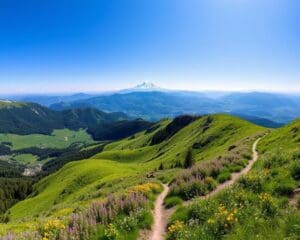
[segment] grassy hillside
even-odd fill
[[[171,168],[174,163],[179,160],[183,161],[188,148],[192,147],[197,161],[208,160],[212,159],[227,151],[229,146],[248,136],[264,131],[264,129],[237,118],[226,115],[214,115],[201,117],[188,125],[179,130],[170,138],[156,145],[151,144],[152,138],[161,131],[171,124],[170,120],[166,120],[159,123],[151,129],[137,134],[129,138],[106,145],[104,151],[92,157],[94,163],[98,163],[100,168],[105,161],[103,159],[108,160],[107,166],[117,164],[122,164],[119,166],[133,168],[141,173],[152,171],[159,166],[162,161],[166,169]],[[67,165],[54,176],[61,175],[61,178],[68,176],[70,166],[78,166],[78,170],[91,163],[88,161],[82,161],[79,163],[72,163]],[[52,175],[44,180],[53,190],[57,188],[52,186]],[[54,198],[66,187],[62,183],[58,189],[56,194],[52,194]],[[118,173],[118,168],[111,167],[110,173],[114,172]],[[36,201],[35,206],[40,205],[44,201]],[[102,178],[102,172],[94,171],[99,174],[98,178]],[[12,209],[12,216],[18,216],[14,214],[14,209]],[[76,173],[76,169],[70,172]],[[50,209],[48,206],[43,209]],[[34,199],[38,199],[40,194]],[[23,202],[18,205],[25,204]],[[202,144],[200,148],[199,143]]]
[[[154,136],[159,134],[171,124],[170,120],[165,120],[160,122],[155,126],[148,130],[137,134],[127,139],[110,144],[105,147],[105,151],[95,156],[95,158],[102,158],[114,160],[114,161],[143,163],[147,165],[158,166],[160,162],[164,163],[166,167],[170,167],[175,161],[183,161],[188,149],[192,147],[196,161],[209,160],[220,155],[227,150],[229,146],[242,139],[247,137],[264,131],[264,128],[252,124],[238,118],[227,115],[212,115],[201,117],[179,130],[175,134],[158,144],[153,144],[152,140]]]
[[[232,240],[239,239],[299,239],[300,231],[300,225],[299,196],[292,191],[300,187],[300,119],[296,121],[284,127],[273,131],[261,140],[258,147],[260,154],[259,160],[254,166],[250,173],[243,177],[231,188],[207,200],[196,200],[191,206],[179,208],[170,221],[170,226],[167,239],[228,239]]]
[[[147,130],[135,134],[125,139],[108,144],[104,148],[104,150],[87,160],[69,163],[55,173],[43,179],[35,185],[32,196],[18,203],[9,210],[10,223],[6,226],[13,226],[24,219],[31,221],[35,218],[55,217],[56,213],[68,207],[71,212],[78,211],[89,204],[92,200],[105,198],[111,193],[118,194],[133,186],[143,183],[148,182],[147,175],[152,171],[155,178],[149,181],[161,180],[166,181],[171,180],[175,174],[182,171],[181,167],[174,165],[179,161],[183,163],[188,149],[192,149],[193,155],[197,162],[208,162],[222,156],[227,156],[230,146],[237,145],[242,141],[250,141],[255,136],[265,131],[265,129],[235,117],[227,115],[210,115],[212,116],[193,117],[186,122],[187,115],[173,120],[162,120]],[[163,169],[157,169],[163,164]],[[24,225],[20,223],[19,227]]]
[[[94,141],[88,133],[84,130],[74,131],[67,129],[55,129],[51,135],[33,134],[27,135],[5,134],[0,134],[0,143],[7,142],[11,142],[11,150],[18,150],[26,148],[35,147],[42,148],[55,148],[60,149],[69,147],[72,143],[93,143]]]
[[[99,160],[91,159],[89,160],[70,163],[57,172],[42,180],[34,186],[34,197],[32,197],[15,205],[14,207],[10,209],[10,215],[11,219],[17,219],[29,216],[29,218],[35,217],[42,213],[54,211],[56,208],[80,206],[82,201],[96,196],[101,197],[102,194],[107,196],[108,192],[113,191],[118,189],[117,184],[112,184],[113,182],[125,177],[137,175],[138,173],[136,167],[105,160]]]

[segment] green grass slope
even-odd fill
[[[298,151],[300,151],[299,146],[300,148],[300,119],[298,119],[285,126],[274,131],[270,134],[264,138],[259,146],[260,151],[264,153],[267,152],[276,151],[283,152],[288,155],[292,154]]]
[[[0,143],[7,142],[12,143],[11,150],[18,150],[26,148],[35,147],[42,148],[50,148],[61,149],[69,147],[72,143],[85,143],[87,144],[94,143],[94,141],[90,135],[86,131],[82,129],[77,131],[66,129],[57,129],[52,132],[52,135],[34,134],[27,135],[7,134],[0,134]]]
[[[187,149],[192,148],[195,156],[196,161],[209,160],[227,151],[228,147],[242,139],[260,132],[264,132],[265,128],[260,127],[235,117],[228,115],[213,115],[201,117],[175,133],[175,134],[158,144],[151,144],[153,137],[172,123],[168,120],[162,121],[147,131],[141,132],[129,138],[110,144],[105,147],[105,151],[95,156],[95,158],[100,158],[108,159],[120,162],[135,162],[139,164],[145,164],[153,167],[158,166],[162,161],[167,167],[178,161],[183,161],[186,154]]]
[[[34,186],[35,191],[33,195],[25,200],[20,202],[10,209],[10,217],[12,222],[16,221],[20,221],[25,218],[32,219],[38,216],[53,215],[56,210],[67,207],[75,208],[89,202],[93,199],[105,197],[112,193],[123,191],[130,186],[145,181],[147,173],[153,171],[158,168],[162,162],[164,165],[164,171],[156,171],[155,176],[159,178],[163,175],[169,176],[182,169],[172,167],[176,161],[183,161],[188,148],[192,148],[195,156],[196,161],[210,160],[228,152],[228,147],[250,136],[258,134],[265,131],[265,129],[235,117],[227,115],[212,115],[200,117],[188,124],[182,127],[176,126],[171,134],[165,136],[163,141],[157,144],[153,144],[153,138],[161,134],[165,134],[165,129],[172,124],[172,120],[164,120],[147,130],[136,134],[130,137],[107,145],[102,152],[94,156],[90,159],[69,163],[57,172],[43,179]]]
[[[97,190],[101,189],[101,194],[98,190],[98,197],[105,193],[105,191],[112,191],[112,192],[117,189],[117,184],[113,187],[112,183],[116,180],[130,176],[134,176],[138,174],[137,170],[134,166],[130,166],[120,163],[104,160],[97,160],[91,159],[82,161],[69,163],[57,172],[45,178],[34,186],[34,196],[20,202],[10,209],[10,216],[12,220],[16,219],[37,217],[40,214],[50,213],[65,206],[70,207],[75,207],[80,205],[86,199],[96,197],[90,195],[97,195]]]
[[[191,206],[179,208],[175,214],[171,217],[168,239],[189,239],[193,240],[210,239],[226,239],[230,240],[245,239],[299,239],[300,233],[300,197],[295,194],[294,190],[300,187],[300,119],[299,119],[287,125],[271,132],[260,141],[258,146],[259,154],[259,158],[250,173],[240,179],[233,187],[222,192],[216,196],[206,200],[197,200]]]

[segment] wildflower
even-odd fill
[[[169,233],[176,233],[182,231],[184,227],[184,223],[181,221],[176,220],[168,229]]]

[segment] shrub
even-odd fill
[[[106,229],[105,228],[104,235],[106,240],[113,240],[117,239],[117,238],[119,235],[119,233],[117,229],[113,224],[109,224]]]
[[[215,201],[213,200],[208,201],[202,200],[200,200],[190,206],[188,214],[189,219],[197,219],[199,224],[206,222],[209,217],[213,214],[217,206]]]
[[[192,150],[190,149],[188,149],[185,159],[184,164],[184,168],[191,168],[195,163],[195,159],[194,161]]]
[[[289,182],[279,182],[281,183],[277,183],[274,188],[274,193],[280,195],[288,196],[292,195],[294,188],[293,184]]]
[[[131,216],[126,216],[120,219],[119,218],[117,222],[116,220],[116,226],[117,224],[118,228],[126,232],[129,232],[136,228],[137,224],[137,220],[133,214],[129,215]]]
[[[216,188],[217,184],[217,182],[211,177],[206,177],[204,180],[204,182],[207,186],[207,190],[210,191],[214,190]]]
[[[243,168],[243,166],[239,165],[235,165],[231,167],[230,166],[230,170],[233,172],[240,172]]]
[[[298,161],[294,163],[291,168],[291,174],[294,179],[298,181],[299,179],[300,181],[300,162]]]
[[[287,236],[289,236],[290,237],[286,239],[299,239],[300,233],[300,227],[299,229],[300,223],[300,214],[298,211],[298,213],[291,215],[293,214],[288,215],[288,216],[285,222],[285,231]]]
[[[229,171],[225,171],[223,172],[222,172],[218,175],[217,180],[219,183],[223,183],[231,178],[231,175]]]
[[[164,170],[164,166],[162,162],[161,162],[158,169],[160,170]]]
[[[262,213],[264,217],[274,217],[277,212],[277,206],[275,204],[273,199],[270,194],[266,193],[261,193],[259,196],[261,206],[262,210]]]
[[[178,205],[182,204],[183,200],[179,197],[173,196],[175,197],[170,197],[165,199],[165,203],[164,203],[166,208],[171,208],[177,205]]]
[[[173,224],[168,227],[168,239],[177,240],[181,238],[181,234],[183,231],[184,227],[184,223],[182,221],[176,220]]]
[[[254,174],[247,174],[247,175],[240,178],[239,183],[241,186],[247,189],[249,189],[256,193],[260,193],[262,191],[263,187],[263,181],[262,177],[259,176]]]

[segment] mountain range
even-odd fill
[[[34,95],[18,96],[18,100],[26,102],[34,102],[48,107],[53,110],[62,110],[84,108],[96,108],[102,111],[109,112],[122,112],[133,118],[142,118],[149,121],[156,121],[162,118],[172,118],[184,114],[190,114],[199,115],[217,113],[226,113],[238,116],[262,125],[269,127],[277,127],[289,122],[300,116],[300,96],[296,95],[279,93],[255,92],[227,92],[205,91],[201,92],[183,91],[178,90],[174,91],[162,88],[152,83],[145,82],[130,89],[121,90],[116,92],[110,92],[98,94],[86,94],[82,93],[66,96],[44,96]],[[10,98],[15,100],[15,97]]]

